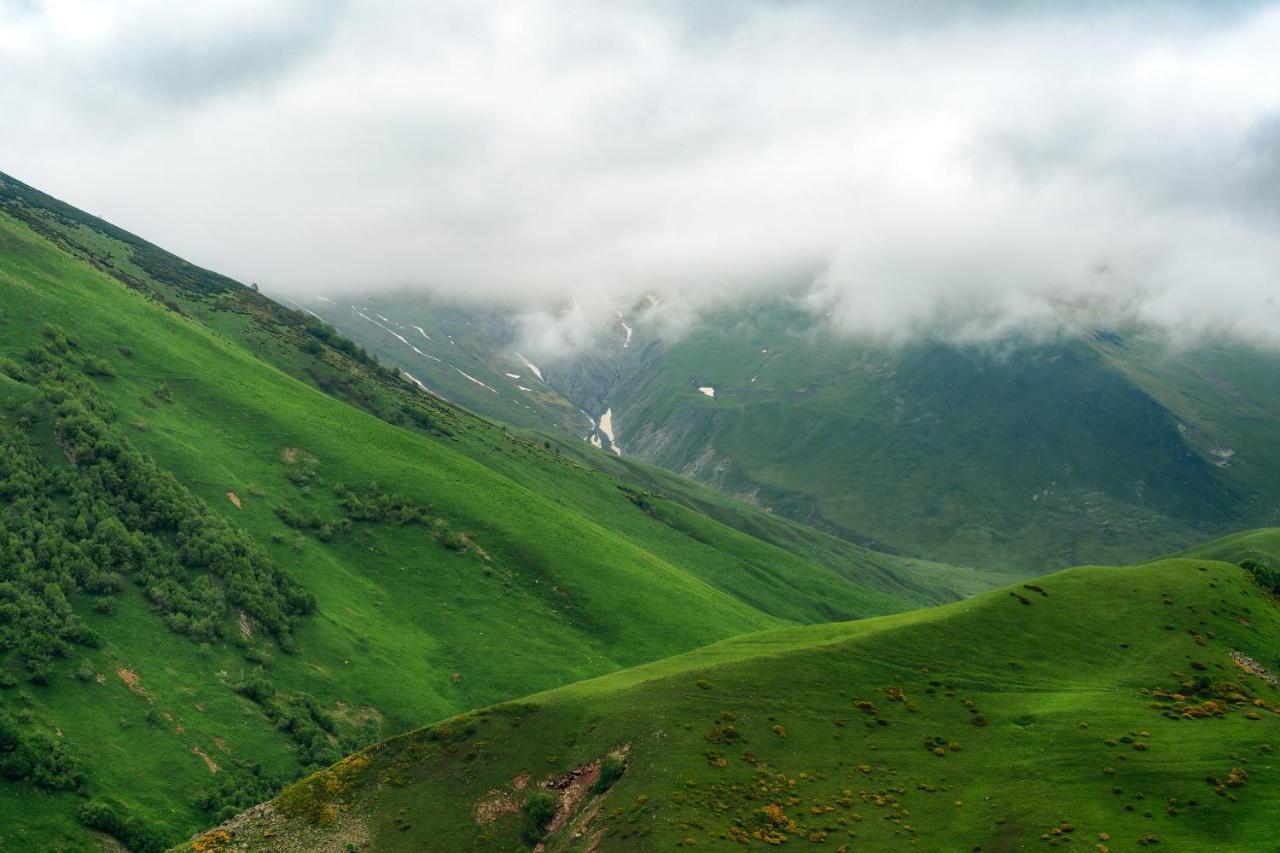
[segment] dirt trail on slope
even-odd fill
[[[192,753],[198,755],[204,762],[207,766],[211,775],[218,773],[219,767],[208,754],[197,747],[193,746],[191,749]]]

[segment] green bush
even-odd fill
[[[523,834],[524,839],[533,845],[539,842],[545,837],[547,827],[555,817],[558,806],[558,798],[552,793],[545,791],[538,791],[531,795],[526,801],[523,807],[523,811],[525,819]]]
[[[114,837],[135,853],[159,853],[166,849],[167,845],[161,833],[149,826],[141,819],[126,812],[124,816],[113,806],[101,800],[93,799],[81,805],[78,814],[79,821],[88,827],[105,833]]]
[[[1256,560],[1248,559],[1242,561],[1239,565],[1253,576],[1256,582],[1265,589],[1274,594],[1280,595],[1280,571],[1269,567]]]
[[[626,768],[625,763],[619,759],[611,756],[604,759],[600,766],[598,778],[593,784],[590,790],[590,794],[599,795],[608,790],[623,774]]]

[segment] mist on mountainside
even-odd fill
[[[788,292],[839,331],[888,342],[926,336],[969,342],[1130,322],[1162,327],[1175,342],[1225,336],[1273,346],[1280,326],[1276,296],[1280,104],[1275,88],[1280,12],[1273,3],[1173,3],[1154,16],[1147,4],[981,4],[960,11],[941,4],[748,3],[698,11],[663,2],[482,5],[441,0],[425,4],[284,3],[261,15],[246,3],[160,14],[153,0],[108,6],[0,5],[0,109],[13,118],[0,131],[9,170],[209,266],[290,296],[419,289],[455,299],[517,306],[529,337],[549,349],[581,349],[602,320],[653,293],[662,303],[650,313],[673,335],[699,317],[754,294]],[[204,34],[198,54],[170,47],[191,30]]]

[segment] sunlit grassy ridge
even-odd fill
[[[550,793],[560,810],[544,840],[547,850],[728,849],[822,843],[833,849],[1012,850],[1067,845],[1069,849],[1270,850],[1280,786],[1273,748],[1280,742],[1280,688],[1276,688],[1280,608],[1234,564],[1198,558],[1174,558],[1126,568],[1081,567],[942,607],[843,624],[788,628],[729,639],[696,651],[452,719],[377,746],[335,771],[303,782],[275,803],[207,837],[231,849],[342,849],[518,849],[532,830],[525,806],[540,792]],[[614,755],[626,768],[604,793],[589,783]],[[1253,536],[1261,554],[1277,559],[1275,530]]]
[[[187,265],[132,237],[0,178],[5,213],[0,213],[0,353],[12,367],[0,380],[0,424],[61,478],[78,476],[59,424],[59,406],[88,407],[119,458],[146,458],[178,485],[183,504],[249,537],[262,555],[314,598],[314,610],[298,615],[288,633],[291,647],[235,605],[229,580],[219,589],[229,603],[198,626],[139,586],[141,574],[122,567],[120,590],[107,594],[67,575],[66,600],[74,619],[96,637],[56,655],[47,683],[32,683],[20,652],[0,648],[0,707],[25,738],[55,738],[79,763],[82,793],[112,813],[82,812],[87,797],[22,781],[0,783],[0,841],[17,849],[80,848],[92,843],[76,814],[119,835],[127,818],[146,826],[126,839],[143,850],[155,839],[176,840],[297,773],[309,755],[341,750],[442,716],[662,657],[747,630],[891,612],[956,593],[896,577],[897,558],[825,544],[821,561],[808,557],[806,534],[759,527],[779,544],[749,534],[751,510],[727,526],[645,486],[631,486],[412,389],[350,345],[235,283]],[[224,601],[203,585],[199,559],[183,554],[174,529],[158,528],[157,554],[185,566],[178,586]],[[71,539],[80,535],[75,506],[53,502]],[[128,498],[116,495],[119,517],[132,524]]]

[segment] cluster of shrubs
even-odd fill
[[[41,388],[40,402],[27,407],[15,422],[0,422],[0,652],[13,649],[31,681],[47,682],[55,659],[69,655],[72,644],[98,647],[101,640],[76,617],[69,600],[82,591],[98,597],[97,610],[110,613],[113,599],[132,580],[173,630],[203,642],[224,638],[232,606],[243,610],[275,635],[285,650],[292,648],[290,630],[295,620],[314,609],[314,598],[276,565],[251,538],[211,512],[204,503],[133,447],[113,425],[114,413],[87,380],[61,357],[75,345],[55,330],[21,372],[22,379]],[[51,464],[29,437],[35,434],[51,435],[69,465]]]
[[[76,759],[63,742],[42,733],[23,731],[12,716],[0,710],[0,777],[13,781],[26,781],[49,790],[83,790],[86,778]]]
[[[1257,583],[1269,592],[1276,595],[1280,595],[1280,569],[1272,568],[1256,560],[1246,559],[1240,563],[1240,566],[1251,574]]]
[[[102,642],[73,612],[69,598],[81,589],[108,595],[118,590],[119,580],[109,562],[98,563],[101,553],[109,554],[115,529],[91,523],[91,507],[74,500],[73,476],[68,472],[48,469],[42,465],[33,446],[19,431],[0,424],[0,652],[14,651],[28,678],[42,684],[49,679],[55,659],[69,655],[73,644],[96,648]]]
[[[195,800],[195,805],[209,816],[208,824],[220,824],[250,807],[273,798],[292,779],[266,771],[256,762],[246,767],[222,772],[211,778],[209,785],[199,793]]]
[[[75,488],[85,498],[116,517],[121,568],[135,572],[153,605],[167,615],[180,615],[176,629],[184,623],[207,640],[220,634],[228,603],[240,607],[284,642],[294,619],[314,609],[314,599],[274,564],[252,539],[212,512],[169,474],[160,470],[149,458],[132,448],[107,422],[63,388],[55,388],[45,396],[52,409],[53,431],[76,469]],[[194,569],[196,583],[185,582]]]
[[[334,327],[323,321],[308,315],[304,317],[304,325],[308,334],[318,341],[344,354],[361,364],[374,367],[378,366],[378,361],[362,347],[340,334]]]
[[[79,806],[78,817],[81,823],[88,827],[110,835],[120,841],[126,848],[134,853],[159,853],[169,848],[163,833],[135,815],[131,815],[127,808],[98,799],[92,799]]]
[[[337,535],[351,532],[353,521],[407,525],[414,524],[427,528],[438,542],[448,550],[463,551],[468,547],[468,541],[464,534],[450,528],[446,520],[432,514],[430,507],[405,496],[385,492],[374,482],[356,489],[339,482],[332,487],[344,514],[334,518],[323,518],[313,513],[307,514],[289,506],[275,508],[276,515],[289,527],[297,530],[314,532],[321,541],[330,541]],[[290,470],[304,470],[295,464]],[[316,479],[313,475],[307,481],[308,485]]]
[[[311,770],[330,765],[343,755],[361,747],[366,742],[375,738],[377,731],[366,731],[362,736],[340,735],[335,718],[322,708],[316,700],[304,693],[286,694],[279,692],[261,669],[254,669],[235,687],[235,691],[257,704],[277,729],[287,734],[298,747],[298,760],[303,770]]]

